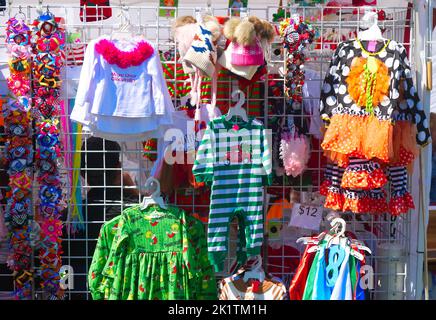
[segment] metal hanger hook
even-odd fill
[[[22,17],[22,20],[25,20],[26,18],[26,14],[22,11],[22,7],[23,6],[19,5],[19,9],[18,13],[13,17],[17,18],[21,13]]]

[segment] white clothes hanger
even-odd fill
[[[198,24],[199,22],[199,24],[203,23],[203,17],[201,12],[201,8],[197,8],[199,7],[195,8],[195,18]]]
[[[367,30],[361,31],[358,34],[358,39],[361,40],[368,41],[387,40],[383,36],[380,28],[378,25],[378,16],[377,12],[372,11],[371,7],[365,7],[365,13],[360,22],[360,27]]]
[[[345,248],[350,248],[350,254],[360,261],[364,260],[364,256],[359,252],[350,247],[351,243],[355,244],[358,249],[368,252],[370,255],[372,252],[368,247],[364,246],[362,242],[358,241],[354,241],[349,239],[345,237],[346,225],[346,221],[341,218],[333,218],[330,224],[331,224],[332,228],[330,229],[336,233],[333,236],[328,233],[325,233],[323,239],[328,241],[327,247],[330,247],[332,245],[339,245]],[[310,253],[318,251],[321,247],[315,246],[310,248],[307,252]],[[308,243],[312,240],[316,245],[320,241],[316,242],[309,238]],[[305,238],[301,238],[297,240],[297,243],[300,239],[300,242],[305,240]]]
[[[133,36],[133,27],[130,20],[129,14],[128,7],[123,4],[120,2],[121,9],[118,15],[116,17],[120,19],[120,23],[117,29],[113,30],[112,34],[111,35],[111,40],[116,40],[131,41]]]
[[[245,101],[245,94],[240,90],[236,90],[232,92],[232,97],[234,100],[239,93],[239,99],[235,106],[234,107],[230,107],[228,112],[226,116],[226,120],[228,121],[233,117],[240,117],[243,121],[248,122],[248,118],[247,113],[243,107],[242,106],[244,105]]]
[[[254,263],[250,269],[244,272],[244,276],[243,278],[244,282],[246,282],[250,279],[256,279],[262,282],[265,280],[265,273],[262,266],[262,259],[260,255],[256,255]]]
[[[246,7],[242,7],[240,10],[240,16],[241,20],[245,20],[249,18],[248,17],[249,13],[247,8]]]
[[[156,184],[156,188],[154,192],[148,197],[144,197],[140,207],[143,210],[147,208],[147,207],[151,205],[156,204],[163,209],[167,209],[167,207],[163,199],[160,195],[160,184],[158,180],[153,177],[149,177],[146,181],[145,185],[145,189],[147,190],[151,190],[152,188],[152,184]]]

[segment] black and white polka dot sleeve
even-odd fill
[[[320,114],[322,119],[327,126],[332,115],[332,110],[337,106],[338,88],[341,80],[340,75],[340,71],[341,59],[339,54],[343,47],[343,43],[340,43],[337,48],[332,57],[332,59],[328,68],[326,74],[321,91],[320,102]]]
[[[417,135],[416,140],[419,145],[424,146],[428,144],[430,136],[429,123],[422,103],[419,98],[416,88],[413,82],[413,77],[411,69],[409,60],[407,56],[407,52],[403,45],[399,46],[400,53],[400,57],[402,68],[402,73],[404,94],[404,98],[407,104],[407,110],[410,118],[412,122],[416,124],[417,130]]]

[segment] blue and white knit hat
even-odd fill
[[[207,76],[212,78],[215,72],[217,57],[217,51],[212,39],[212,34],[207,28],[200,24],[198,24],[198,31],[194,37],[190,47],[186,53],[183,59],[184,62],[189,65],[190,64],[200,71],[202,75]]]

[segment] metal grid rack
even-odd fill
[[[371,242],[376,246],[381,243],[390,243],[403,249],[401,258],[393,257],[388,251],[368,257],[366,263],[374,267],[374,289],[369,291],[369,298],[374,299],[386,297],[388,293],[404,299],[407,289],[406,282],[407,272],[408,242],[410,238],[411,227],[409,215],[397,218],[386,216],[375,217],[368,215],[356,216],[349,214],[341,214],[348,220],[347,229],[357,235],[360,240]],[[170,36],[171,19],[159,16],[160,7],[128,6],[130,7],[112,6],[113,18],[91,23],[70,21],[68,17],[79,16],[80,6],[54,6],[47,8],[57,16],[64,17],[67,31],[75,30],[81,33],[82,45],[101,35],[110,33],[121,22],[118,13],[126,9],[138,34],[142,34],[162,51],[170,50],[175,52],[176,45]],[[74,288],[66,289],[66,299],[91,299],[90,294],[86,286],[87,273],[95,246],[99,228],[107,219],[104,212],[101,216],[86,217],[83,235],[77,236],[66,234],[63,243],[64,251],[63,264],[74,266]],[[285,211],[281,222],[284,231],[277,239],[266,234],[264,248],[264,265],[267,270],[275,267],[274,274],[280,277],[289,285],[292,275],[285,267],[291,261],[298,264],[301,250],[295,243],[295,239],[302,235],[309,235],[311,231],[295,230],[287,227],[290,212]],[[321,35],[332,28],[341,34],[358,30],[360,15],[347,15],[349,8],[334,8],[337,12],[337,20],[324,20],[322,7],[296,7],[295,10],[305,17],[319,16],[319,20],[312,22]],[[281,105],[285,109],[285,97],[277,98],[270,94],[268,89],[272,81],[284,85],[283,76],[275,74],[263,81],[258,81],[263,96],[259,98],[247,97],[248,113],[255,114],[268,126],[274,117],[284,117],[282,112],[276,113],[269,108],[270,104]],[[307,169],[305,176],[310,175],[315,183],[307,184],[301,176],[291,181],[284,178],[267,190],[281,197],[288,197],[291,192],[296,195],[317,190],[323,173],[321,164],[322,151],[314,146],[311,151],[317,159],[318,166]],[[153,163],[143,158],[143,149],[140,143],[122,145],[121,162],[121,173],[128,172],[135,177],[140,193]],[[405,42],[403,37],[405,28],[413,29],[413,15],[408,18],[406,8],[378,8],[385,10],[389,19],[383,23],[386,30],[385,36],[405,43],[410,49],[409,55],[413,55],[413,38]],[[311,49],[306,67],[317,71],[320,76],[312,80],[321,87],[324,73],[327,68],[332,53],[322,40],[313,44],[319,49]],[[78,74],[73,72],[72,68],[66,67],[63,77],[65,106],[72,108],[67,99],[74,99],[75,95],[73,88],[78,80]],[[188,207],[192,212],[207,209],[207,205],[198,203],[197,195],[191,190],[182,189],[177,192],[173,202],[177,205],[182,205],[180,195],[193,194],[189,204],[183,204],[184,208]],[[4,264],[0,264],[0,299],[5,298],[12,289],[12,278],[9,271]],[[234,262],[236,243],[235,229],[237,224],[233,222],[230,234],[229,252],[225,271],[217,276],[223,277],[229,274]],[[272,21],[272,15],[277,12],[277,7],[269,6],[265,8],[249,8],[249,14]],[[38,16],[35,6],[20,7],[11,7],[10,16],[20,11],[24,13],[29,22]],[[298,250],[294,253],[285,252],[268,254],[267,246],[281,247],[285,245],[292,246]],[[178,7],[175,15],[195,15],[195,7]],[[60,168],[62,174],[66,176],[81,169],[67,163]],[[213,15],[222,16],[228,15],[228,8],[207,7]],[[284,65],[283,53],[271,56],[271,64],[279,67]],[[71,196],[73,186],[66,179],[64,188],[67,198]],[[266,196],[264,209],[266,213],[275,197]],[[83,183],[83,213],[87,204],[87,189]],[[85,168],[85,179],[88,172],[94,170],[108,171],[104,166],[100,168]],[[71,157],[76,151],[67,148],[63,151],[65,157]],[[103,212],[110,204],[105,193],[102,204]],[[376,285],[396,276],[397,282],[384,283],[381,288]],[[9,16],[7,11],[0,18],[0,24],[4,25]],[[279,38],[272,45],[272,51],[282,47]],[[175,57],[172,61],[166,61],[162,64],[176,65]],[[228,98],[221,101],[226,105],[231,105],[232,101]],[[63,132],[66,137],[77,135],[77,133]],[[35,299],[42,299],[40,292],[35,291]],[[397,260],[396,269],[387,263]],[[72,204],[68,200],[68,213],[72,212]],[[176,88],[175,105],[180,103]],[[5,50],[4,41],[0,38],[1,50]],[[218,85],[232,81],[219,79]],[[4,77],[0,84],[1,88],[6,86]],[[253,104],[262,106],[260,110],[253,108]],[[121,185],[123,192],[130,187]],[[89,137],[89,133],[84,133],[82,139]],[[167,80],[175,84],[177,78]],[[302,113],[299,117],[310,117]],[[130,203],[120,203],[121,207]],[[229,97],[232,90],[229,85]],[[383,264],[387,273],[383,273]],[[103,151],[104,158],[108,152]],[[5,65],[6,60],[0,62]],[[105,183],[104,187],[110,187]]]

